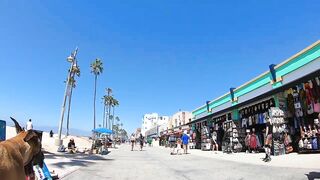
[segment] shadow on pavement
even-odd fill
[[[306,174],[306,175],[308,179],[309,180],[313,180],[320,179],[320,172],[309,172],[309,174]]]
[[[45,159],[56,159],[57,162],[52,163],[51,165],[60,168],[66,168],[70,166],[70,165],[74,166],[87,167],[95,163],[97,162],[95,161],[112,161],[115,159],[110,159],[103,156],[97,155],[77,154],[59,153],[56,154],[50,153],[45,152]],[[66,158],[69,160],[67,161],[60,161],[58,160],[62,158]]]
[[[107,160],[104,156],[92,154],[93,155],[83,154],[79,153],[79,154],[60,153],[55,153],[57,154],[45,152],[44,151],[45,159],[55,159],[63,157],[66,158],[89,160]]]

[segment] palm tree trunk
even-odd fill
[[[93,115],[94,120],[93,118],[94,122],[93,121],[94,125],[95,126],[93,126],[95,130],[96,128],[96,91],[97,79],[97,75],[95,75],[94,88],[94,117]]]
[[[104,104],[103,118],[103,122],[102,125],[104,129],[105,126],[105,119],[106,109],[106,105]]]
[[[108,119],[109,129],[111,129],[111,126],[110,128],[111,124],[110,116],[111,112],[111,105],[109,105],[108,108]]]
[[[113,110],[113,114],[112,125],[112,131],[113,129],[113,128],[115,116],[114,117],[115,111],[115,106],[112,106]]]
[[[106,108],[106,113],[105,124],[105,128],[108,128],[108,118],[109,120],[108,107],[109,106],[107,103]]]
[[[67,136],[69,136],[69,129],[70,119],[69,121],[70,116],[71,102],[72,95],[73,89],[73,84],[71,84],[70,86],[71,90],[70,88],[69,100],[68,105],[67,120],[67,134],[66,132]]]

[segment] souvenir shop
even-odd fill
[[[274,155],[281,155],[292,152],[307,153],[320,152],[320,125],[319,121],[320,105],[320,74],[319,70],[288,84],[269,93],[268,91],[269,97],[247,106],[238,108],[239,110],[239,121],[235,124],[240,127],[239,134],[239,140],[247,152],[259,152],[263,151],[264,141],[268,132],[266,132],[269,119],[271,126],[268,134],[272,134],[272,149]]]
[[[191,134],[191,143],[194,143],[196,149],[200,149],[204,151],[208,151],[213,149],[215,146],[220,151],[231,151],[236,152],[234,151],[239,151],[242,147],[238,140],[238,131],[232,119],[232,114],[233,113],[229,112],[222,115],[214,116],[214,114],[210,115],[203,120],[199,122],[194,123],[192,127]]]
[[[239,140],[243,146],[243,150],[247,152],[259,152],[263,151],[264,141],[266,138],[266,127],[267,119],[269,116],[269,111],[271,107],[276,107],[274,98],[269,97],[249,105],[239,108],[239,120],[236,127],[240,127],[239,133],[240,135]]]
[[[284,115],[286,124],[285,137],[283,137],[285,140],[285,144],[288,150],[297,152],[301,153],[320,152],[320,125],[319,121],[320,105],[320,72],[318,71],[307,77],[302,78],[299,82],[284,91],[277,94],[279,101],[279,107],[284,111]]]
[[[205,120],[199,121],[198,122],[194,122],[191,124],[190,139],[190,148],[195,149],[201,149],[201,131],[202,127],[206,125],[206,118]]]
[[[217,134],[217,144],[219,144],[219,149],[225,152],[245,151],[250,152],[262,152],[265,144],[272,146],[272,154],[279,155],[292,152],[305,153],[311,153],[320,152],[320,63],[320,40],[311,45],[282,62],[277,65],[273,64],[269,64],[269,70],[244,84],[236,88],[230,88],[229,92],[195,109],[192,113],[196,120],[192,122],[194,133],[193,139],[197,144],[197,148],[208,149],[209,139],[212,139],[212,134]]]
[[[213,147],[215,144],[216,143],[218,147],[218,150],[222,150],[223,152],[225,146],[222,145],[226,138],[224,138],[225,136],[225,132],[230,128],[226,125],[229,123],[225,123],[231,119],[231,114],[229,113],[221,115],[212,118],[212,125],[210,129],[212,135],[216,137],[211,137],[213,142],[212,143]]]

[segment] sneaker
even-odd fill
[[[264,161],[266,162],[270,162],[271,160],[271,158],[269,157]]]

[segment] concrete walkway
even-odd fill
[[[71,180],[87,180],[113,179],[118,180],[151,180],[191,180],[195,179],[200,180],[204,180],[213,179],[222,180],[226,179],[231,180],[235,179],[252,180],[265,180],[276,179],[287,180],[313,179],[320,178],[320,173],[319,166],[312,168],[292,168],[276,167],[271,164],[267,165],[263,164],[245,163],[221,159],[223,158],[213,158],[211,152],[203,152],[194,150],[188,155],[178,155],[172,156],[169,149],[153,147],[148,147],[143,151],[130,151],[130,145],[123,145],[116,151],[111,153],[106,160],[98,161],[88,166],[82,167],[64,178],[62,179]],[[257,162],[262,160],[260,160],[261,155],[253,155],[258,158]],[[229,157],[236,157],[236,155],[230,155]],[[241,155],[239,156],[249,156],[245,154]],[[304,162],[300,162],[300,164],[304,164]]]
[[[279,167],[298,168],[315,169],[319,169],[320,171],[320,154],[301,154],[293,153],[285,155],[279,156],[272,156],[272,161],[268,163],[263,162],[261,159],[265,157],[265,153],[239,153],[227,154],[220,152],[217,154],[211,151],[191,150],[188,151],[193,155],[209,158],[222,160],[248,164],[259,165],[274,167]]]
[[[85,154],[76,154],[60,153],[56,152],[56,153],[45,152],[45,162],[51,173],[54,169],[56,175],[57,173],[59,178],[62,178],[79,169],[85,167],[89,167],[98,162],[107,160],[109,155],[113,152],[117,151],[119,149],[115,149],[111,148],[108,150],[111,152],[107,155],[103,155],[105,156],[99,155],[94,155],[96,154],[91,155]]]

